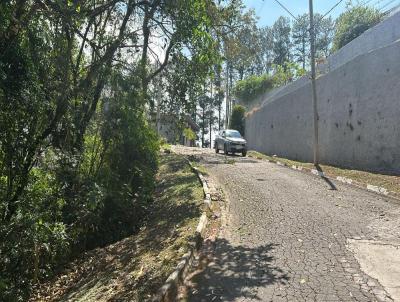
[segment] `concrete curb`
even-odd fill
[[[276,164],[280,166],[283,166],[293,170],[299,171],[312,174],[314,176],[320,177],[324,177],[331,180],[338,181],[344,184],[375,193],[382,196],[389,197],[400,203],[400,194],[387,190],[386,188],[377,186],[370,184],[361,183],[345,177],[340,176],[336,177],[331,176],[321,171],[315,169],[311,169],[306,167],[298,166],[294,165],[290,166],[285,163],[278,161],[267,159],[261,159],[261,160]],[[255,156],[248,156],[250,157],[260,159]]]
[[[203,243],[203,235],[207,225],[208,220],[207,213],[203,212],[199,220],[194,237],[189,243],[189,249],[187,253],[183,255],[180,261],[173,272],[169,276],[162,287],[159,290],[152,301],[155,302],[169,302],[176,301],[176,299],[178,288],[185,278],[193,262],[195,255],[200,249]],[[210,209],[211,201],[211,192],[203,175],[197,168],[193,166],[191,162],[187,159],[188,163],[192,170],[198,177],[202,185],[205,198],[204,197],[204,202]]]

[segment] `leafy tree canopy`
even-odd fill
[[[335,51],[347,44],[351,41],[356,38],[368,29],[372,27],[378,23],[382,20],[382,15],[377,9],[359,4],[353,5],[350,3],[347,11],[341,14],[336,21],[334,37],[333,42],[333,50]]]

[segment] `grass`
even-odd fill
[[[208,173],[205,167],[202,165],[196,162],[191,161],[192,166],[196,168],[200,173],[204,175],[208,175]]]
[[[400,176],[392,175],[381,174],[372,172],[356,170],[340,168],[338,167],[327,165],[320,165],[325,174],[335,178],[339,176],[349,178],[359,183],[365,184],[369,184],[385,188],[390,191],[400,194]],[[289,166],[295,165],[311,169],[315,168],[313,164],[309,163],[301,162],[279,157],[271,156],[254,151],[249,151],[247,156],[262,159],[267,159],[273,161],[279,161]]]
[[[171,145],[165,142],[161,142],[160,149],[164,151],[171,151]]]
[[[198,179],[182,156],[171,154],[161,154],[161,163],[157,179],[157,185],[154,198],[147,221],[136,235],[131,236],[104,248],[96,249],[87,253],[80,259],[70,264],[62,275],[48,284],[44,284],[31,300],[38,301],[121,301],[149,301],[173,271],[183,254],[187,252],[189,239],[193,238],[201,214],[203,210],[203,191]]]

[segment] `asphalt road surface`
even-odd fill
[[[353,187],[337,183],[329,184],[321,178],[256,159],[216,154],[211,150],[192,148],[175,148],[175,152],[192,155],[206,167],[212,179],[222,187],[228,199],[224,214],[223,224],[208,266],[189,281],[194,285],[190,290],[189,301],[397,301],[400,297],[400,205],[393,200]]]

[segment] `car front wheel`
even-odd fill
[[[226,143],[224,146],[224,154],[227,155],[228,155],[228,149]]]
[[[245,157],[246,157],[247,153],[246,149],[245,151],[242,151],[242,156]]]

